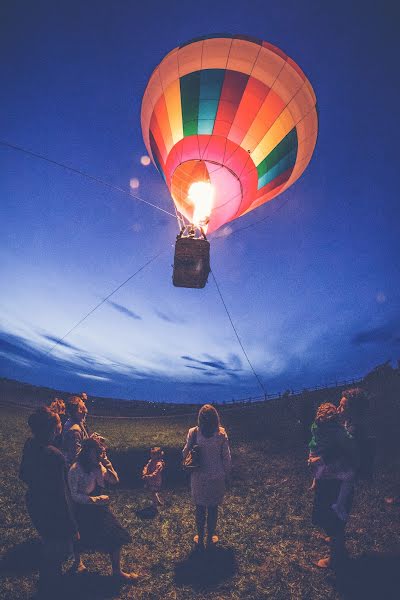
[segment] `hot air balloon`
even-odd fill
[[[209,272],[209,248],[206,234],[213,232],[225,224],[255,209],[283,192],[299,178],[309,163],[316,143],[318,124],[315,94],[309,81],[296,63],[277,47],[267,42],[240,35],[219,34],[193,40],[174,49],[164,58],[151,75],[143,97],[141,117],[143,137],[149,156],[162,175],[173,199],[181,229],[175,252],[174,284],[189,287],[204,287]],[[186,270],[186,276],[180,276]]]

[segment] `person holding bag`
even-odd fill
[[[217,542],[218,538],[215,534],[218,516],[218,507],[223,501],[225,490],[226,478],[231,468],[231,454],[227,435],[224,429],[220,424],[220,418],[217,411],[212,405],[206,404],[200,410],[198,416],[198,426],[189,429],[185,446],[183,450],[183,465],[186,470],[191,472],[191,495],[196,508],[195,510],[197,534],[193,539],[198,549],[204,549],[204,540],[206,524],[207,528],[206,546],[210,547]]]

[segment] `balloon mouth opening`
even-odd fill
[[[237,214],[243,197],[243,192],[240,180],[234,172],[224,165],[213,161],[207,161],[196,159],[191,159],[180,164],[173,173],[171,178],[170,189],[173,200],[178,211],[190,223],[202,229],[204,233],[211,233]]]
[[[195,181],[190,186],[188,192],[188,199],[193,205],[193,224],[207,232],[208,225],[213,207],[215,195],[215,188],[210,182],[204,181]]]

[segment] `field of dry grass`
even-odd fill
[[[394,479],[399,483],[399,442],[378,451],[374,482],[358,482],[353,511],[348,527],[347,545],[351,558],[348,568],[340,577],[314,566],[313,561],[325,555],[326,549],[310,523],[312,493],[308,491],[310,476],[307,470],[304,431],[294,423],[290,430],[281,428],[264,406],[254,406],[227,413],[223,420],[230,438],[233,455],[233,473],[219,523],[220,545],[209,554],[199,555],[192,552],[194,528],[193,509],[190,501],[187,478],[180,469],[180,452],[188,428],[196,418],[181,417],[122,420],[90,418],[90,428],[107,436],[110,457],[120,474],[121,484],[110,492],[113,511],[132,534],[133,544],[124,550],[123,559],[126,567],[139,571],[143,576],[136,587],[115,588],[109,576],[110,570],[106,557],[99,554],[88,555],[86,560],[91,573],[80,577],[66,576],[64,590],[69,598],[96,600],[108,598],[223,600],[290,599],[399,599],[400,582],[399,555],[399,509],[387,507],[382,499],[391,489]],[[0,598],[10,600],[28,598],[34,593],[37,576],[38,541],[25,510],[24,487],[17,476],[22,446],[28,434],[26,409],[2,406],[0,410],[1,488],[0,511],[1,583]],[[149,504],[140,480],[140,471],[151,445],[161,445],[165,451],[167,464],[164,508],[153,519],[144,518],[142,510]]]

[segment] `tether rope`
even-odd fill
[[[146,268],[150,264],[163,253],[166,251],[163,250],[154,256],[143,265],[122,283],[116,288],[107,296],[103,299],[82,318],[62,337],[48,350],[43,354],[46,356],[50,354],[62,341],[80,325],[101,306],[112,296],[140,272]]]
[[[226,312],[237,339],[245,357],[246,357],[248,363],[259,385],[263,392],[264,396],[266,396],[266,390],[261,380],[257,374],[241,341],[228,309],[223,297],[219,286],[216,279],[213,271],[211,271],[212,276],[218,292]]]
[[[54,160],[42,155],[11,143],[4,140],[0,140],[0,144],[2,145],[50,163],[80,175],[114,190],[127,195],[137,200],[171,216],[175,218],[174,214],[132,193],[131,191],[110,183],[98,177],[89,174],[76,168]]]

